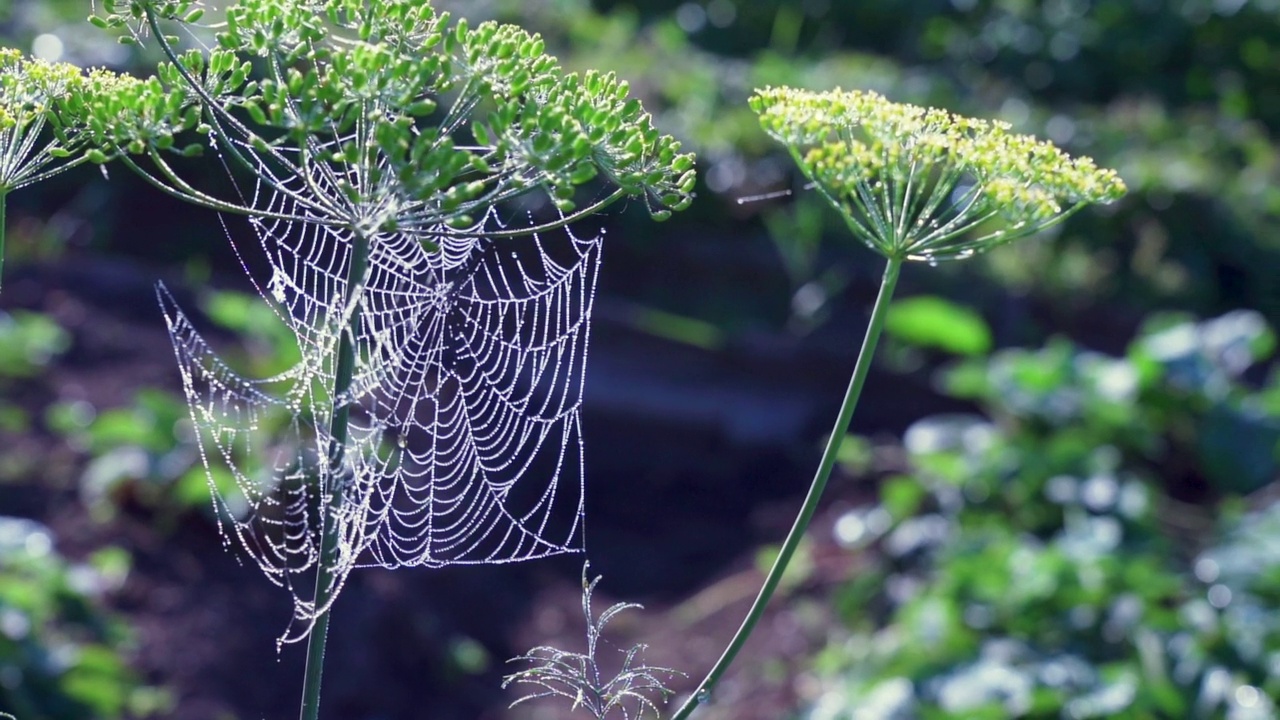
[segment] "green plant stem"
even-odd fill
[[[777,587],[815,512],[835,464],[838,449],[847,431],[870,367],[903,261],[896,258],[889,258],[860,352],[834,427],[826,445],[817,471],[801,508],[747,616],[719,659],[691,696],[673,716],[671,720],[683,720],[705,700],[754,630]]]
[[[7,192],[0,191],[0,287],[2,287],[3,281],[3,274],[5,247],[5,243]]]
[[[301,720],[318,720],[320,692],[330,612],[327,606],[333,596],[333,570],[339,537],[334,517],[342,501],[346,473],[344,456],[349,424],[350,402],[342,399],[349,391],[354,372],[355,356],[354,340],[359,331],[359,310],[352,302],[358,296],[366,274],[368,259],[368,239],[362,233],[356,232],[348,270],[345,304],[352,316],[340,339],[333,391],[328,454],[328,471],[324,478],[330,484],[328,504],[324,512],[320,552],[317,564],[314,604],[318,613],[308,639],[301,713]]]

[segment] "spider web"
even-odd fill
[[[502,226],[493,212],[466,232],[439,226],[429,245],[403,232],[370,235],[367,276],[350,299],[346,282],[353,246],[351,234],[321,224],[257,219],[251,222],[273,274],[257,288],[295,335],[302,360],[285,374],[263,379],[243,378],[218,358],[163,287],[160,296],[200,448],[228,545],[233,538],[273,582],[291,591],[295,619],[280,642],[300,641],[340,591],[353,568],[503,563],[581,550],[583,542],[583,472],[580,410],[589,328],[602,236],[582,240],[567,230],[510,240],[484,238],[484,229]],[[326,513],[339,535],[329,604],[317,607],[312,597]],[[332,395],[342,333],[350,333],[354,314],[355,367],[350,392]],[[347,406],[351,419],[340,466],[329,464],[332,412]],[[283,215],[308,213],[284,193],[274,192],[258,205]]]

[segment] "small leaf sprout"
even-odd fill
[[[621,669],[612,679],[605,680],[597,660],[598,645],[606,624],[621,611],[642,607],[633,603],[617,603],[605,610],[597,619],[593,619],[592,594],[601,577],[588,580],[589,563],[584,563],[582,580],[583,588],[582,607],[587,627],[587,649],[585,653],[568,652],[549,646],[539,646],[508,662],[528,662],[534,666],[504,677],[502,688],[518,683],[532,684],[542,688],[515,700],[512,705],[543,697],[560,697],[572,701],[572,709],[584,708],[596,718],[604,718],[617,709],[625,719],[642,717],[651,711],[656,718],[660,713],[650,694],[656,693],[663,702],[674,693],[663,682],[683,673],[667,668],[635,663],[648,646],[640,643],[625,651]]]

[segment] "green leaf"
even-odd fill
[[[971,356],[981,355],[989,352],[992,346],[992,336],[988,326],[979,314],[968,308],[939,297],[931,296],[918,296],[895,302],[888,310],[885,323],[885,332],[902,342],[919,347],[936,349],[955,354]]]
[[[909,476],[895,476],[884,483],[881,489],[881,503],[885,509],[895,521],[902,520],[915,514],[928,494],[921,482],[916,478]]]

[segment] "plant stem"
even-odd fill
[[[5,244],[6,216],[5,214],[7,201],[7,192],[0,191],[0,286],[2,288]]]
[[[700,704],[708,698],[709,694],[752,633],[776,589],[814,514],[834,466],[839,447],[846,433],[870,367],[903,261],[897,258],[889,258],[858,358],[834,427],[826,445],[816,473],[802,506],[757,596],[740,627],[719,659],[691,696],[673,716],[671,720],[684,720]]]
[[[329,500],[323,512],[323,524],[320,552],[317,564],[314,606],[318,613],[308,639],[301,713],[301,720],[317,720],[327,634],[330,618],[329,604],[333,595],[333,568],[339,540],[335,517],[342,500],[346,476],[345,453],[351,403],[342,399],[349,391],[354,372],[355,354],[354,340],[360,329],[358,304],[352,303],[360,292],[367,270],[369,241],[362,233],[356,231],[349,264],[344,307],[350,309],[351,317],[340,337],[333,392],[331,396],[332,410],[330,424],[328,453],[328,471],[320,481],[328,483]]]

